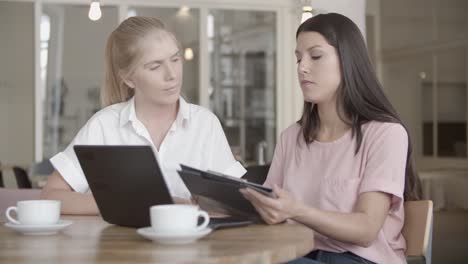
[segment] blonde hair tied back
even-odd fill
[[[151,32],[165,33],[173,37],[177,44],[179,45],[173,33],[167,30],[165,24],[157,18],[140,16],[135,16],[125,19],[110,35],[107,41],[105,53],[105,76],[104,83],[101,89],[101,103],[103,107],[129,100],[134,94],[134,90],[125,83],[124,79],[130,75],[134,71],[141,56],[141,50],[138,43]]]

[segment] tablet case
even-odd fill
[[[181,165],[182,170],[178,171],[179,174],[189,190],[196,199],[202,208],[216,208],[235,216],[244,217],[257,222],[262,222],[261,217],[252,205],[239,191],[240,189],[249,187],[271,197],[275,197],[272,190],[263,186],[240,179],[225,175],[210,171],[202,171],[185,165]]]

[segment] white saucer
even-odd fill
[[[212,232],[212,228],[205,228],[201,230],[187,233],[186,232],[180,233],[175,233],[159,232],[155,231],[150,227],[141,228],[137,229],[137,233],[142,236],[148,239],[152,240],[161,244],[175,245],[180,244],[186,244],[191,243],[207,235]]]
[[[59,220],[58,223],[50,225],[29,225],[15,224],[10,222],[6,223],[5,224],[6,227],[26,235],[50,235],[55,234],[60,230],[72,224],[73,222],[69,220]]]

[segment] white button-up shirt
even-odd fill
[[[129,101],[112,105],[101,110],[92,117],[79,132],[67,148],[50,159],[51,163],[73,189],[78,192],[89,192],[89,187],[73,148],[74,145],[151,145],[160,166],[167,185],[172,196],[187,198],[191,197],[190,193],[178,174],[176,170],[180,169],[180,164],[184,164],[204,170],[213,170],[237,177],[241,177],[246,171],[242,165],[234,158],[218,118],[211,112],[203,107],[187,103],[182,97],[179,101],[179,109],[176,119],[164,139],[158,151],[154,145],[147,129],[137,118],[135,111],[135,105],[133,97]]]

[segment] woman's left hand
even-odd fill
[[[249,188],[241,189],[240,191],[246,199],[248,199],[259,213],[266,223],[271,224],[275,224],[283,222],[288,219],[297,216],[300,206],[299,202],[293,198],[291,194],[285,190],[281,189],[278,185],[273,185],[273,190],[277,197],[278,198],[271,198],[264,195],[254,190]]]

